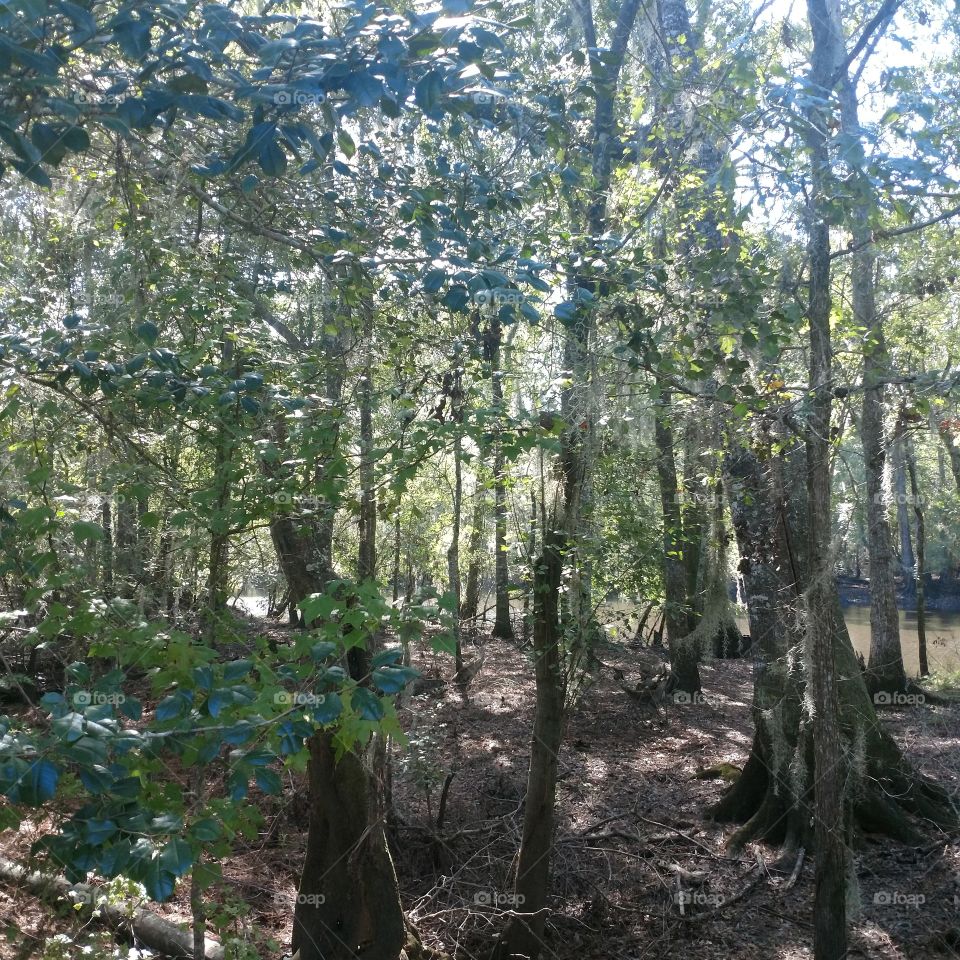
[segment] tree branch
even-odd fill
[[[935,217],[922,222],[891,230],[876,231],[871,241],[859,244],[852,244],[841,250],[834,251],[831,255],[831,259],[849,255],[878,240],[886,240],[916,232],[949,219],[960,214],[960,206],[955,206]]]
[[[833,90],[836,85],[846,73],[849,67],[865,48],[875,31],[885,26],[888,21],[893,17],[902,4],[904,0],[885,0],[880,8],[872,19],[867,23],[857,41],[841,63],[836,69],[830,79],[829,89]]]

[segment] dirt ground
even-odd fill
[[[560,762],[552,912],[543,955],[547,960],[720,960],[796,960],[811,958],[813,871],[809,860],[775,869],[777,850],[755,845],[733,856],[724,845],[732,830],[705,820],[705,812],[727,786],[723,779],[696,775],[721,762],[741,767],[751,747],[751,663],[724,661],[702,667],[704,702],[642,711],[606,668],[582,694],[571,714]],[[519,843],[533,704],[532,670],[527,653],[508,643],[486,640],[483,667],[464,697],[453,684],[406,699],[400,712],[410,743],[393,749],[394,820],[389,835],[406,908],[427,944],[462,960],[485,958],[510,909],[511,867]],[[859,898],[849,957],[894,960],[960,956],[960,840],[928,827],[918,848],[867,836],[855,854]],[[214,895],[226,904],[232,934],[270,960],[287,953],[298,871],[303,857],[307,811],[300,790],[285,790],[286,803],[264,796],[265,829],[224,864],[225,884]],[[885,714],[885,721],[913,763],[960,797],[960,707],[926,706]],[[77,925],[57,916],[24,892],[0,884],[0,957],[23,960],[41,957],[43,940]],[[604,663],[621,668],[628,679],[655,666],[656,653],[622,646],[602,652]],[[23,861],[36,832],[26,823],[19,831],[0,834],[0,854]],[[190,913],[185,884],[171,902],[154,908],[171,920],[185,923]],[[449,659],[426,652],[417,664],[426,676],[451,676]],[[449,776],[449,789],[439,828],[441,788]]]

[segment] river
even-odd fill
[[[926,618],[927,658],[931,671],[960,671],[960,614],[952,613],[928,612]],[[909,675],[919,676],[918,642],[916,613],[912,611],[899,611],[901,640],[905,668]],[[869,608],[865,606],[850,606],[845,608],[844,614],[853,645],[865,658],[869,659],[870,633]],[[249,614],[256,616],[265,616],[267,602],[265,597],[241,596],[235,604]],[[742,630],[747,631],[747,624],[745,618],[738,621]],[[622,602],[615,605],[622,609]]]

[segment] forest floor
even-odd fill
[[[811,958],[813,871],[810,860],[776,869],[777,850],[754,844],[736,856],[724,846],[732,830],[704,816],[728,784],[702,772],[720,763],[742,767],[751,746],[751,663],[722,660],[702,667],[704,702],[687,705],[670,703],[663,714],[641,711],[605,668],[573,708],[561,755],[553,868],[553,912],[545,940],[544,960],[721,960],[796,960]],[[394,804],[397,816],[390,837],[406,909],[428,945],[462,960],[485,959],[510,907],[511,867],[520,839],[534,688],[529,655],[510,643],[486,640],[484,666],[465,694],[452,684],[406,699],[400,712],[410,746],[394,748]],[[960,956],[960,839],[927,827],[922,845],[908,846],[882,838],[864,838],[856,853],[861,909],[853,923],[850,957],[899,960]],[[235,915],[232,930],[271,960],[287,952],[297,878],[305,847],[307,812],[302,790],[285,790],[286,801],[262,796],[263,831],[223,863],[225,883],[214,895]],[[960,707],[924,706],[884,714],[884,720],[912,762],[956,796],[960,794]],[[43,940],[72,927],[24,892],[0,884],[0,957],[30,960],[41,957]],[[629,679],[660,664],[655,651],[619,646],[602,652],[605,664],[620,667]],[[23,862],[38,832],[29,823],[0,836],[0,854]],[[182,883],[172,901],[154,908],[172,922],[188,922],[188,886]],[[415,663],[425,676],[450,677],[449,658],[422,651]],[[441,827],[437,826],[441,784],[452,773]]]

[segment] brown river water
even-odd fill
[[[925,627],[928,664],[931,672],[945,671],[952,672],[960,670],[960,614],[950,613],[928,612],[925,618]],[[901,611],[899,615],[901,645],[906,673],[911,676],[919,676],[919,664],[917,620],[915,611]],[[869,660],[870,638],[870,612],[868,606],[849,606],[844,609],[844,616],[854,648]],[[748,628],[746,618],[738,618],[738,624],[745,633]]]
[[[931,671],[960,671],[960,613],[927,612],[926,619],[927,656]],[[919,672],[918,643],[916,613],[912,611],[900,611],[900,630],[905,669],[909,675],[917,676]],[[869,608],[865,606],[845,607],[844,614],[854,648],[869,659],[870,633]],[[263,598],[246,596],[238,599],[238,605],[249,613],[262,616],[266,613],[266,603]],[[609,605],[619,613],[625,612],[623,602]],[[745,618],[737,620],[742,630],[747,632],[747,623]]]

